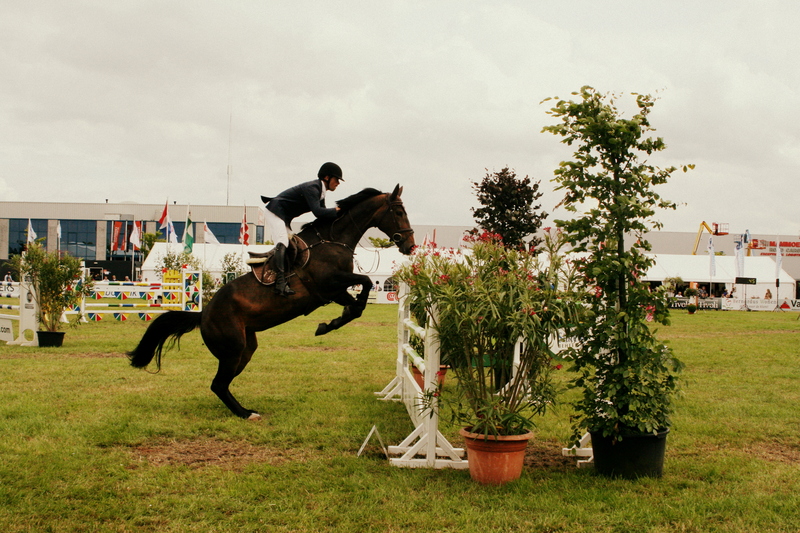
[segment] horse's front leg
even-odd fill
[[[351,321],[361,316],[366,306],[372,285],[371,279],[366,276],[354,274],[346,274],[341,276],[337,277],[337,282],[342,288],[337,292],[332,295],[332,300],[336,303],[343,306],[342,315],[328,323],[320,323],[316,331],[315,335],[319,336],[339,328]],[[361,285],[361,290],[355,298],[347,292],[347,288],[356,285]]]

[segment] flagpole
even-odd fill
[[[780,248],[780,236],[776,235],[776,276],[775,285],[776,289],[775,294],[776,301],[775,310],[781,310],[779,304],[780,301],[779,296],[780,278],[781,270],[782,256]]]
[[[129,242],[130,249],[131,255],[131,273],[130,280],[135,282],[135,248],[132,242]],[[132,233],[136,231],[136,222],[134,217],[133,224]]]

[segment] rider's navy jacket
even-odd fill
[[[322,192],[323,183],[319,178],[292,187],[271,198],[262,196],[262,200],[266,203],[266,208],[284,221],[288,227],[293,219],[310,211],[319,219],[335,218],[337,213],[335,208],[326,208]]]

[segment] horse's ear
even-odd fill
[[[398,183],[389,198],[393,201],[399,199],[403,191],[403,187],[401,187]]]

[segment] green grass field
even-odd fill
[[[664,478],[632,481],[602,479],[559,455],[569,433],[569,409],[565,404],[541,421],[521,479],[502,488],[474,485],[466,471],[392,468],[374,444],[359,458],[355,454],[374,423],[387,444],[396,444],[413,429],[401,404],[376,401],[374,394],[393,378],[396,327],[394,306],[370,305],[362,319],[324,337],[314,337],[315,324],[339,314],[340,308],[333,306],[259,335],[260,346],[250,365],[231,387],[243,404],[264,414],[262,422],[246,422],[233,417],[208,388],[216,366],[197,332],[184,336],[179,350],[167,352],[162,373],[152,374],[131,368],[122,354],[133,347],[147,324],[106,320],[68,329],[63,348],[0,347],[0,530],[6,532],[78,531],[85,532],[343,531],[708,532],[800,531],[800,324],[796,314],[729,312],[673,313],[673,326],[661,328],[660,334],[686,363],[685,384],[668,442]],[[445,435],[460,446],[457,428],[444,426]]]

